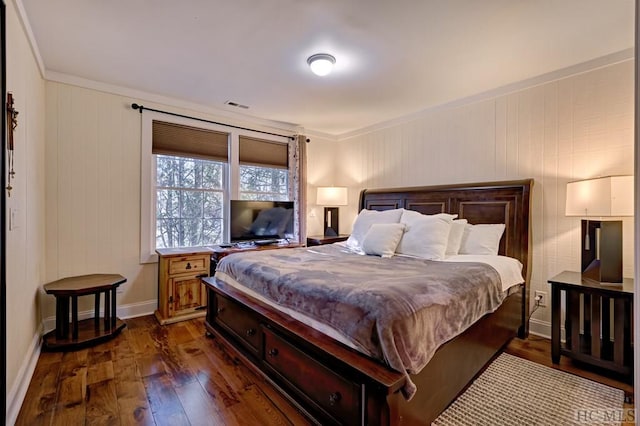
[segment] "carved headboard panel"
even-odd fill
[[[437,186],[363,190],[360,196],[360,209],[383,210],[402,208],[417,211],[424,214],[433,214],[442,212],[456,214],[474,224],[491,224],[504,223],[506,228],[500,243],[499,253],[519,260],[524,265],[523,274],[528,284],[531,270],[531,244],[530,211],[531,190],[533,183],[532,178],[528,180],[466,184],[441,185]]]

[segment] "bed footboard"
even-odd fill
[[[213,278],[205,278],[209,300],[205,325],[208,331],[226,343],[245,364],[262,375],[313,421],[323,424],[356,424],[381,425],[430,424],[516,333],[520,323],[522,291],[511,295],[495,313],[486,316],[462,334],[441,347],[431,361],[421,373],[412,377],[419,390],[411,401],[405,401],[400,391],[404,381],[403,375],[349,348],[229,286]]]

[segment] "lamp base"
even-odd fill
[[[339,232],[339,222],[338,215],[339,211],[338,207],[324,207],[324,236],[338,236]]]
[[[590,241],[582,246],[582,266],[581,270],[584,277],[600,282],[617,283],[623,283],[622,264],[622,221],[602,221],[582,220],[582,241]]]

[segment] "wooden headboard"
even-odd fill
[[[451,213],[468,220],[472,224],[489,224],[504,223],[506,228],[500,243],[499,254],[517,258],[523,265],[523,275],[528,285],[531,271],[531,237],[530,216],[532,179],[525,180],[481,183],[445,185],[388,189],[364,189],[360,195],[360,209],[381,210],[400,208],[417,211],[424,214]]]

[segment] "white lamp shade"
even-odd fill
[[[596,217],[619,216],[633,216],[634,208],[634,181],[633,176],[610,176],[567,183],[566,209],[565,214],[569,216]]]
[[[347,187],[317,187],[317,204],[327,206],[340,206],[347,205]]]

